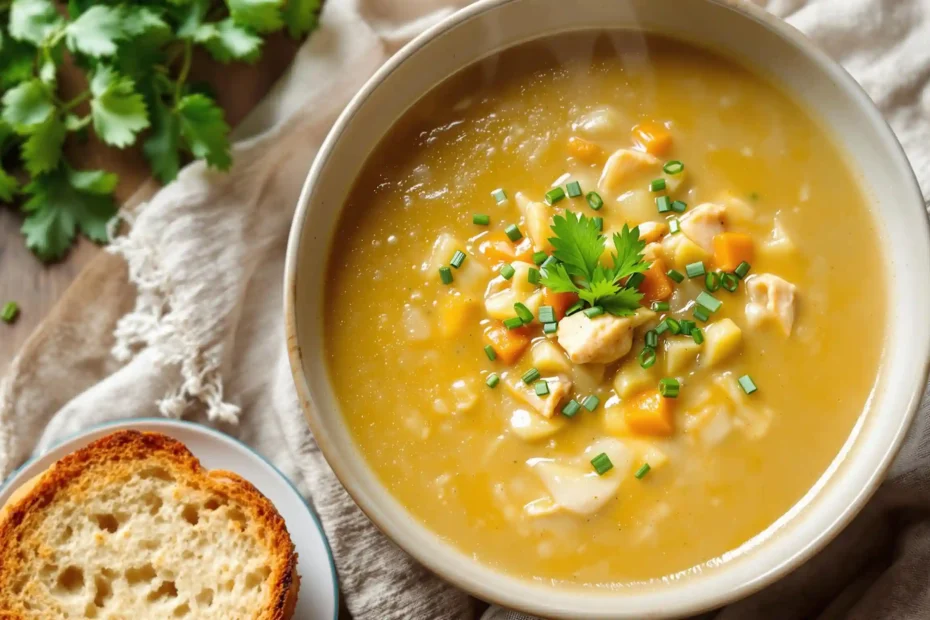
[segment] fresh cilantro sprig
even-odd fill
[[[556,214],[551,227],[556,236],[549,239],[554,248],[553,256],[559,261],[545,268],[541,283],[555,292],[578,294],[579,298],[589,306],[600,306],[607,312],[616,316],[631,316],[639,306],[644,295],[634,288],[625,286],[621,281],[636,273],[642,273],[650,267],[643,259],[644,241],[640,239],[638,226],[631,229],[625,224],[622,231],[613,235],[612,240],[615,252],[611,253],[612,266],[608,267],[601,263],[602,254],[607,250],[604,237],[593,219],[567,211],[564,216]]]
[[[107,241],[106,223],[117,212],[112,195],[119,179],[103,170],[82,170],[65,156],[68,139],[85,139],[92,133],[105,144],[121,150],[139,142],[155,176],[164,183],[173,180],[186,160],[203,158],[209,166],[224,170],[232,164],[224,110],[202,86],[188,81],[195,50],[201,48],[219,62],[255,62],[260,56],[265,36],[285,28],[294,39],[314,29],[322,0],[150,0],[144,3],[84,0],[68,0],[65,15],[52,0],[0,0],[0,202],[20,205],[25,217],[22,229],[28,247],[42,260],[53,260],[65,255],[79,231],[97,242]],[[59,89],[59,71],[65,63],[76,65],[86,74],[87,89],[64,100]]]

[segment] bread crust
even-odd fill
[[[16,594],[16,579],[21,578],[28,565],[22,549],[33,548],[37,541],[30,540],[31,524],[38,522],[44,509],[66,494],[83,493],[101,485],[118,484],[119,478],[140,461],[150,462],[165,468],[184,485],[216,494],[239,506],[267,532],[266,545],[272,560],[269,595],[255,616],[255,620],[290,620],[294,614],[299,586],[299,577],[296,570],[297,556],[283,519],[270,501],[249,482],[232,472],[204,469],[197,458],[181,442],[159,433],[122,430],[105,436],[62,458],[43,473],[30,480],[14,494],[0,512],[0,619],[24,619],[21,596]],[[89,479],[99,473],[101,464],[106,464],[108,475]]]

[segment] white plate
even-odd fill
[[[283,517],[298,554],[298,572],[301,578],[298,601],[294,617],[301,620],[332,620],[338,617],[337,579],[331,552],[318,519],[288,479],[266,460],[250,448],[229,436],[204,426],[180,421],[147,418],[121,421],[97,426],[60,443],[42,455],[27,462],[10,476],[0,487],[0,506],[2,506],[18,486],[43,471],[56,461],[96,439],[121,429],[159,432],[183,442],[206,468],[232,471],[242,476],[267,496]]]

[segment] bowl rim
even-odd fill
[[[350,100],[330,130],[315,157],[299,196],[289,235],[285,260],[284,291],[285,330],[289,361],[300,405],[324,457],[349,495],[371,522],[387,537],[429,570],[451,584],[486,601],[529,614],[546,613],[546,609],[505,595],[502,588],[463,579],[450,567],[427,551],[400,544],[395,526],[381,520],[358,487],[362,483],[347,472],[340,459],[337,447],[330,443],[327,431],[316,416],[306,375],[307,370],[298,340],[296,306],[298,265],[301,241],[308,214],[312,189],[322,175],[324,165],[360,107],[405,61],[442,34],[482,14],[519,0],[478,0],[449,15],[411,40],[385,62]],[[919,373],[922,380],[912,391],[907,401],[906,412],[872,472],[849,503],[835,511],[823,529],[800,545],[795,552],[750,580],[727,592],[720,592],[683,605],[672,605],[661,614],[700,613],[749,596],[784,576],[818,553],[846,527],[875,493],[901,447],[916,414],[924,388],[930,378],[930,358],[928,354]],[[917,199],[909,208],[917,208],[923,228],[913,234],[921,237],[923,246],[930,248],[930,216],[914,171],[898,138],[864,89],[847,71],[792,25],[746,0],[697,0],[703,3],[729,9],[765,28],[808,57],[813,64],[837,80],[846,97],[858,106],[893,153],[894,165]],[[436,536],[428,526],[420,523],[419,528]],[[923,349],[930,352],[930,342],[923,342]],[[585,590],[578,590],[577,596],[587,596]],[[580,617],[601,617],[583,613]],[[619,593],[605,597],[623,597]]]

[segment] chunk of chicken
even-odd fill
[[[628,353],[631,349],[633,324],[630,318],[621,318],[606,314],[591,319],[582,312],[578,312],[560,321],[558,332],[558,342],[567,353],[574,364],[598,363],[605,364],[615,361]]]
[[[548,385],[549,393],[543,397],[536,394],[534,385],[526,385],[519,376],[510,375],[505,379],[505,384],[511,394],[534,408],[538,413],[546,418],[552,418],[559,409],[561,402],[572,393],[572,381],[563,375],[544,378]]]
[[[645,152],[628,149],[620,149],[613,153],[608,159],[604,166],[598,185],[601,192],[612,198],[616,196],[623,188],[623,184],[628,182],[632,177],[649,169],[656,167],[661,163],[659,159]]]
[[[681,231],[692,241],[708,253],[713,253],[713,237],[725,231],[726,217],[726,207],[715,203],[703,203],[693,209],[680,219]]]
[[[747,320],[752,327],[756,327],[768,321],[774,321],[779,325],[786,336],[790,335],[795,318],[795,299],[796,287],[792,283],[772,274],[764,273],[751,276],[745,280],[749,298],[745,312]]]
[[[562,463],[549,460],[532,460],[531,465],[549,492],[554,503],[565,510],[580,515],[593,514],[614,497],[621,484],[628,474],[632,461],[631,451],[619,440],[612,438],[605,438],[594,442],[574,463]],[[613,465],[613,469],[599,476],[591,467],[590,460],[601,453],[606,454]]]

